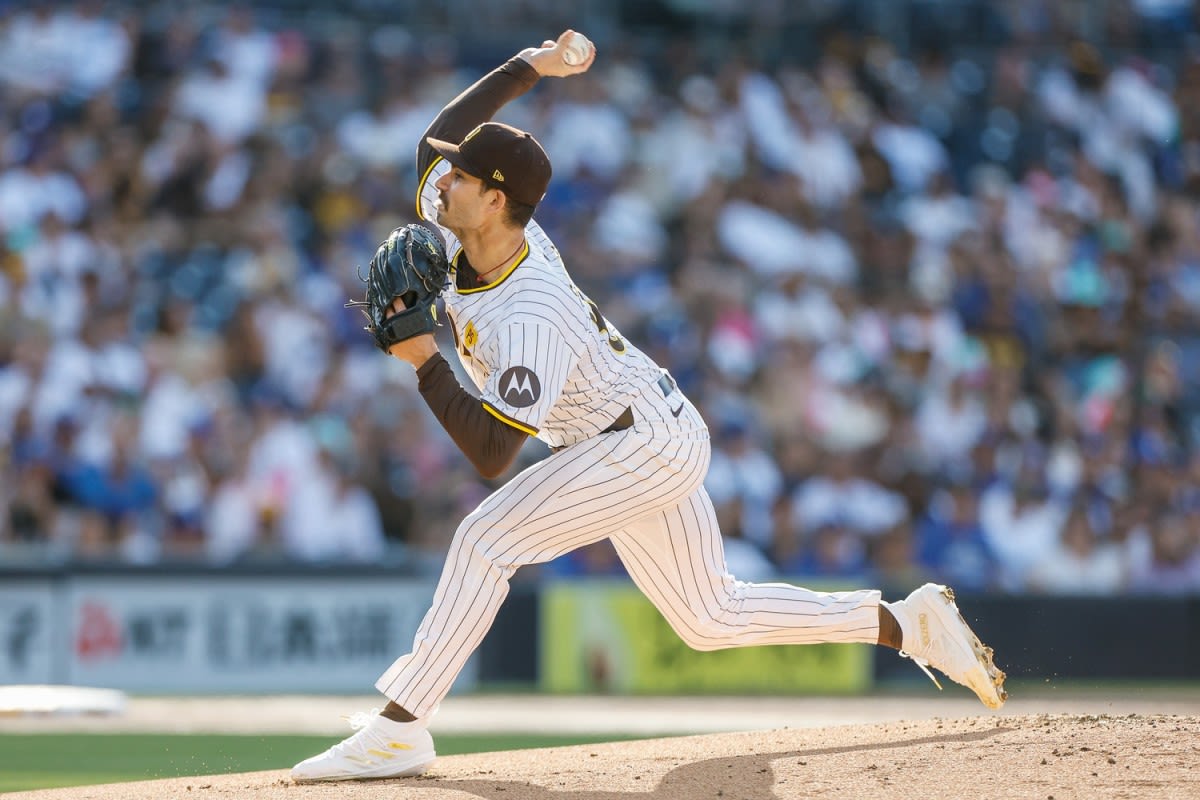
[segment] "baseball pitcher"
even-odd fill
[[[752,645],[851,642],[884,644],[973,690],[987,707],[1004,703],[1003,674],[960,616],[948,588],[928,583],[901,601],[885,603],[876,589],[825,594],[782,583],[742,583],[727,572],[714,510],[702,484],[710,457],[709,433],[702,417],[669,376],[606,320],[598,306],[573,284],[561,254],[532,217],[551,180],[551,162],[532,134],[491,120],[497,111],[547,77],[568,78],[588,71],[596,57],[590,44],[582,61],[567,52],[579,38],[571,31],[522,51],[448,103],[418,144],[418,214],[425,224],[398,228],[380,247],[370,265],[363,308],[379,349],[414,366],[422,397],[467,458],[486,477],[497,477],[512,464],[528,436],[549,444],[553,454],[520,473],[480,504],[456,529],[433,599],[408,653],[395,660],[375,685],[390,700],[379,715],[358,715],[359,730],[338,745],[293,767],[296,781],[384,778],[422,774],[436,757],[428,723],[468,658],[487,633],[519,566],[545,562],[602,538],[610,539],[633,580],[688,645],[701,651]],[[457,357],[475,385],[471,393],[461,386],[432,334],[438,295],[447,311]]]

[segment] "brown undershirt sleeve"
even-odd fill
[[[437,353],[417,370],[418,388],[426,403],[460,449],[481,475],[489,479],[498,477],[513,463],[527,437],[526,433],[502,422],[484,409],[479,399],[473,396],[462,387],[445,358]]]
[[[440,157],[426,141],[428,137],[458,142],[475,127],[490,120],[503,106],[524,94],[539,81],[538,72],[520,56],[515,56],[483,77],[444,107],[422,136],[417,147],[417,176],[423,177],[433,162]]]

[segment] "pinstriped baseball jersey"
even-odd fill
[[[626,341],[570,279],[557,248],[533,220],[525,227],[526,244],[513,266],[489,285],[460,290],[451,279],[442,297],[454,331],[457,356],[479,390],[483,406],[496,417],[556,448],[594,437],[629,407],[634,396],[656,383],[663,373],[648,356]],[[425,219],[436,222],[436,189],[431,185],[449,166],[439,159],[425,177],[420,196],[420,210]],[[454,264],[460,255],[458,242],[448,230],[442,228]]]

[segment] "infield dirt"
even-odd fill
[[[314,800],[349,798],[356,800],[470,800],[699,800],[706,797],[745,800],[808,798],[930,800],[937,798],[1020,798],[1032,800],[1079,798],[1200,798],[1200,716],[1159,714],[1064,714],[987,715],[983,716],[765,730],[440,758],[427,775],[403,780],[299,785],[291,783],[285,770],[107,785],[9,794],[5,800],[143,800],[219,798]]]

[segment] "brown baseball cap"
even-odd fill
[[[432,138],[425,139],[431,147],[451,164],[501,190],[518,202],[530,206],[536,206],[544,196],[551,177],[550,160],[539,142],[529,133],[502,123],[488,122],[475,128],[458,144]]]

